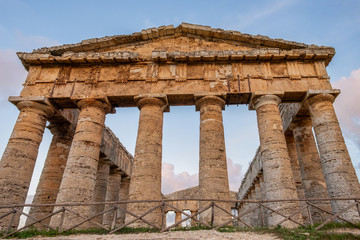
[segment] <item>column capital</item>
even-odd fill
[[[319,102],[328,101],[332,103],[334,102],[335,98],[336,97],[331,94],[326,93],[322,93],[320,94],[314,95],[307,97],[308,98],[304,101],[304,105],[307,109],[308,108],[314,104],[314,103]]]
[[[124,173],[121,169],[116,167],[117,168],[110,168],[110,174],[114,174],[122,176],[124,175]]]
[[[250,110],[256,110],[261,106],[268,104],[273,104],[278,106],[281,101],[281,99],[278,95],[272,94],[266,94],[262,95],[253,95],[250,102],[249,107]]]
[[[112,108],[110,104],[96,99],[91,98],[88,98],[80,100],[77,102],[77,106],[81,109],[88,107],[93,107],[98,108],[104,111],[106,114],[112,112],[113,109]]]
[[[296,116],[290,124],[288,128],[289,128],[289,130],[293,131],[296,127],[311,126],[312,126],[312,122],[310,116],[306,115],[304,116]],[[290,133],[293,134],[292,132]]]
[[[47,127],[53,135],[54,136],[64,136],[68,135],[69,136],[73,136],[75,132],[75,127],[71,124],[67,122],[50,122],[50,123]]]
[[[195,102],[196,110],[196,111],[200,111],[201,108],[206,105],[218,105],[223,110],[225,110],[225,101],[221,96],[213,95],[196,95],[195,98],[196,104]]]
[[[141,94],[134,97],[134,100],[139,109],[146,105],[153,105],[162,107],[163,111],[165,112],[169,112],[169,107],[167,98],[166,94]]]
[[[27,100],[23,100],[25,101],[21,101],[17,103],[16,102],[16,106],[20,111],[25,108],[33,108],[38,109],[44,112],[46,112],[45,113],[47,117],[48,118],[54,115],[55,112],[54,109],[47,105],[33,101]]]

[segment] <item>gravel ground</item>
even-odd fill
[[[237,240],[241,239],[262,240],[275,240],[280,239],[273,235],[267,234],[260,234],[249,232],[244,232],[224,233],[213,230],[200,230],[196,231],[182,231],[159,233],[146,233],[132,234],[110,235],[76,235],[68,236],[46,237],[41,237],[29,238],[36,240],[100,240],[113,240],[117,239],[126,240],[162,240],[201,240],[205,239],[208,240]]]

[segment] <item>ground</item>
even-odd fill
[[[145,239],[160,240],[164,239],[171,240],[204,240],[202,239],[211,240],[237,240],[241,239],[264,240],[273,240],[280,239],[273,235],[267,234],[263,234],[247,232],[238,232],[228,233],[220,232],[213,230],[201,230],[197,231],[177,231],[161,233],[147,233],[129,234],[115,235],[111,234],[107,235],[75,235],[67,236],[45,237],[38,237],[30,238],[28,239],[45,240],[108,240],[113,240],[117,239],[126,240],[141,240]]]

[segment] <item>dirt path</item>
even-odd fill
[[[117,239],[126,240],[166,240],[204,240],[237,240],[241,239],[262,240],[279,240],[276,236],[268,234],[258,234],[250,232],[221,233],[217,231],[211,230],[200,230],[198,231],[182,231],[159,233],[146,233],[132,234],[110,235],[76,235],[68,236],[46,237],[41,237],[29,238],[35,240],[100,240],[113,240]]]

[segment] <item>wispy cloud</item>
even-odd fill
[[[145,29],[146,28],[150,28],[157,27],[151,20],[147,18],[146,20],[145,18],[144,24]]]
[[[238,20],[236,24],[236,28],[234,25],[232,28],[237,29],[244,29],[250,26],[258,21],[277,13],[277,12],[290,5],[297,1],[295,0],[279,0],[275,1],[272,1],[267,4],[262,6],[259,4],[254,4],[255,8],[245,14],[239,14],[237,17]]]
[[[19,46],[26,51],[30,51],[33,49],[44,47],[48,47],[57,45],[61,44],[57,41],[44,36],[32,35],[28,35],[24,34],[20,31],[14,31],[14,36],[17,42],[18,47]]]

